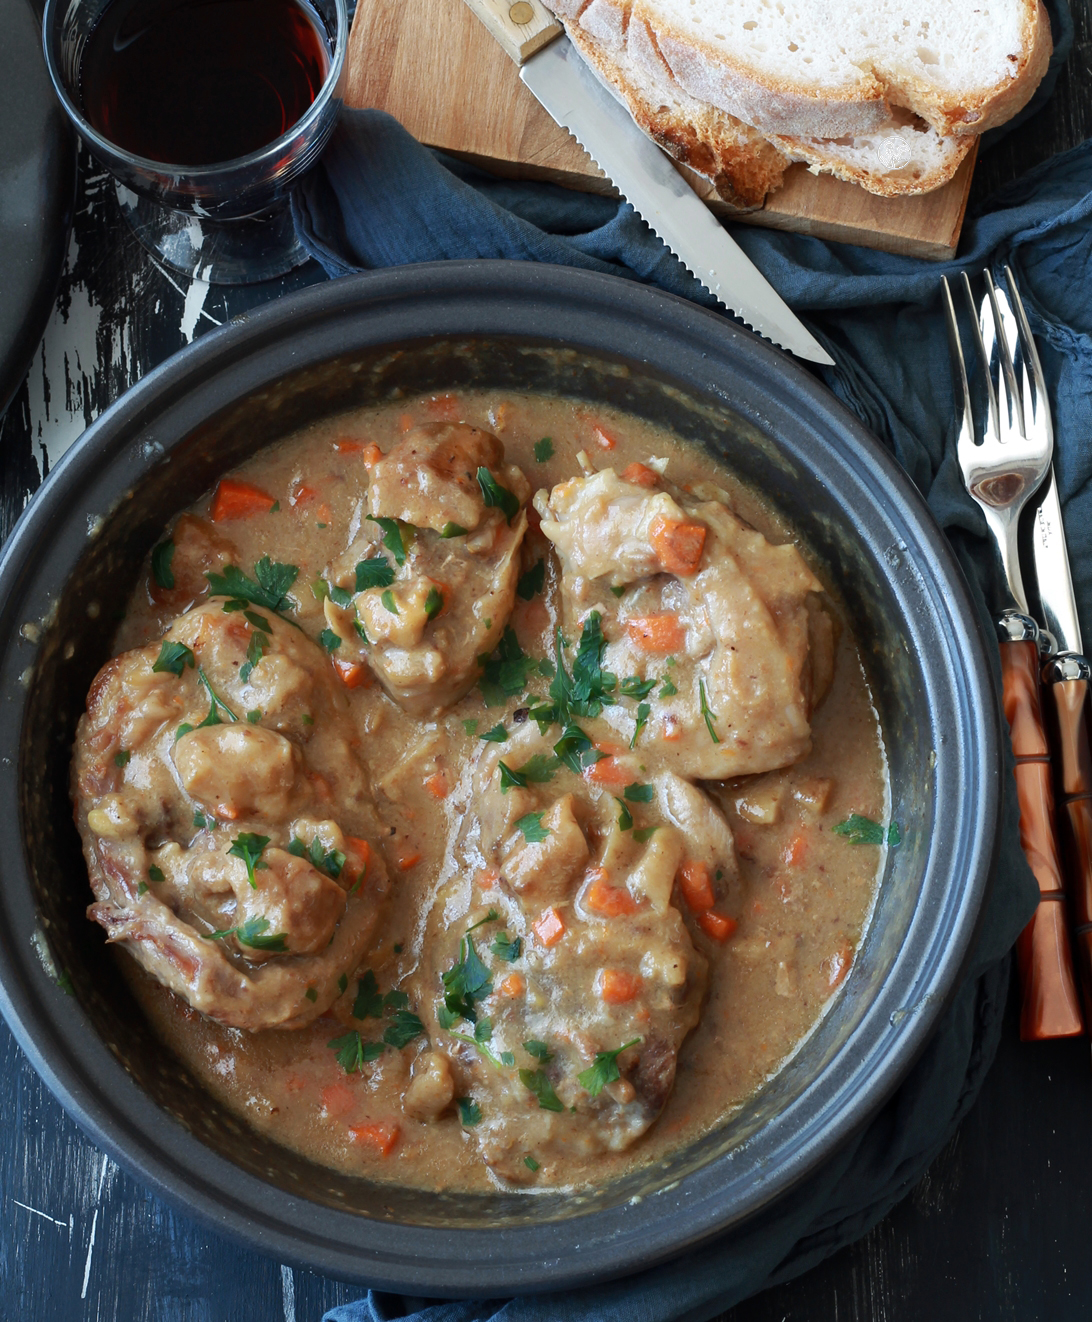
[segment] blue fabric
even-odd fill
[[[981,513],[964,493],[955,459],[955,412],[939,287],[939,275],[1011,265],[1023,294],[1049,385],[1057,438],[1056,465],[1082,619],[1092,631],[1092,152],[1091,140],[1024,177],[967,220],[957,261],[941,265],[745,226],[731,226],[733,236],[830,351],[838,366],[819,370],[827,384],[889,447],[922,490],[968,575],[983,621],[1007,601]],[[648,1322],[706,1319],[772,1283],[790,1278],[869,1230],[915,1184],[970,1107],[995,1053],[1008,982],[1011,946],[1033,909],[1038,891],[1020,850],[1010,774],[1005,805],[1001,857],[967,976],[910,1076],[866,1129],[792,1194],[711,1249],[631,1278],[575,1293],[497,1301],[436,1302],[376,1294],[328,1312],[325,1322],[367,1322],[412,1317],[413,1322]],[[347,111],[320,165],[299,188],[293,202],[298,234],[331,276],[402,263],[467,257],[506,258],[567,264],[649,282],[708,306],[713,301],[625,203],[542,184],[502,180],[423,149],[391,118],[375,111]],[[1056,48],[1050,76],[1026,115],[1041,105],[1071,44],[1072,28],[1064,0],[1050,0]]]

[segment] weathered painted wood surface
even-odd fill
[[[962,1129],[910,1196],[866,1238],[801,1278],[736,1307],[721,1322],[1085,1322],[1092,1314],[1092,1122],[1092,1074],[1087,1041],[1020,1046],[1010,1020],[996,1067]],[[170,1210],[98,1152],[64,1114],[0,1026],[0,1322],[317,1322],[326,1308],[358,1296],[360,1288],[299,1271],[242,1248]],[[322,277],[314,268],[258,289],[225,291],[177,279],[156,268],[122,224],[108,179],[84,157],[77,222],[57,309],[26,382],[0,426],[0,538],[5,536],[49,469],[85,426],[132,382],[199,334],[269,298]],[[979,160],[971,205],[1030,166],[1092,135],[1092,0],[1079,0],[1077,46],[1049,109]]]

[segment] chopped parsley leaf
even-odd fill
[[[491,655],[478,657],[482,672],[478,682],[486,707],[504,705],[507,699],[523,693],[531,676],[537,668],[538,662],[523,653],[514,630],[507,626],[497,647]]]
[[[352,598],[352,593],[347,589],[331,584],[327,589],[329,598],[335,605],[341,608],[346,608],[351,604]]]
[[[476,476],[484,503],[489,508],[500,508],[509,525],[518,514],[521,504],[515,494],[499,483],[487,467],[478,467]]]
[[[482,1116],[481,1107],[473,1100],[465,1097],[456,1099],[456,1104],[458,1108],[461,1122],[464,1126],[473,1127],[481,1121]]]
[[[175,589],[175,578],[171,564],[176,549],[173,540],[165,540],[157,545],[152,551],[151,560],[151,568],[154,581],[161,588],[169,591]]]
[[[517,584],[517,594],[522,600],[529,601],[543,589],[545,578],[545,561],[541,560],[531,569],[519,577]]]
[[[647,724],[651,711],[651,706],[646,702],[641,702],[638,706],[636,716],[636,723],[634,733],[630,743],[630,749],[634,748],[640,735]]]
[[[556,773],[559,762],[558,758],[539,753],[532,756],[523,767],[517,770],[510,768],[504,761],[498,761],[502,794],[512,787],[524,787],[532,783],[548,783]]]
[[[651,802],[654,796],[654,789],[652,785],[633,783],[626,786],[623,791],[624,798],[628,801],[633,802],[646,803]]]
[[[583,770],[602,759],[604,755],[594,748],[589,738],[579,726],[570,722],[565,728],[560,739],[554,745],[554,751],[557,758],[577,774],[582,774]]]
[[[519,1077],[522,1084],[537,1097],[539,1108],[554,1112],[563,1112],[565,1108],[557,1096],[551,1083],[544,1070],[540,1069],[533,1071],[526,1069],[519,1069]]]
[[[507,962],[513,962],[520,957],[522,947],[521,937],[509,938],[505,931],[496,936],[489,948],[491,952]]]
[[[466,719],[461,722],[465,733],[469,736],[473,736],[476,734],[479,722],[477,719]]]
[[[609,591],[617,598],[621,598],[625,591],[625,585],[611,585]]]
[[[584,622],[570,677],[565,675],[560,635],[558,641],[558,671],[550,693],[558,703],[559,711],[592,718],[599,717],[603,707],[612,701],[609,695],[617,685],[617,676],[602,669],[602,658],[606,643],[601,626],[601,615],[593,610]]]
[[[376,587],[386,587],[393,583],[395,576],[394,570],[384,556],[378,555],[362,561],[356,565],[355,589],[358,593]]]
[[[704,684],[704,679],[699,679],[700,707],[709,734],[714,744],[719,744],[720,740],[713,727],[713,723],[718,719],[717,714],[711,711],[709,707]]]
[[[902,837],[901,830],[897,822],[892,821],[888,827],[887,838],[887,844],[891,847],[898,847],[902,842]]]
[[[655,825],[635,830],[633,836],[634,841],[638,843],[647,843],[659,828]]]
[[[381,602],[383,606],[388,612],[396,615],[400,614],[397,604],[394,598],[392,590],[388,588],[383,591],[381,595]]]
[[[491,742],[501,743],[506,741],[509,736],[505,726],[500,722],[488,731],[478,736],[480,740]],[[475,729],[477,723],[474,721]],[[463,724],[470,724],[469,721]]]
[[[533,449],[534,457],[537,462],[545,462],[553,456],[554,452],[552,437],[546,436],[535,442]]]
[[[539,843],[545,841],[551,833],[550,829],[542,825],[543,812],[531,812],[518,819],[515,824],[516,828],[521,831],[527,843]]]
[[[362,1065],[377,1058],[384,1049],[383,1043],[364,1043],[358,1031],[354,1029],[343,1035],[328,1042],[328,1047],[335,1050],[337,1061],[347,1074],[355,1073]]]
[[[329,628],[324,628],[319,635],[319,642],[329,654],[334,652],[341,646],[342,640],[334,631]]]
[[[148,892],[149,888],[147,884],[143,881],[138,884],[137,892],[138,898]]]
[[[383,1011],[383,1000],[378,988],[374,972],[370,969],[365,971],[363,977],[358,979],[356,996],[352,1008],[353,1017],[362,1020],[368,1018],[381,1018]]]
[[[313,1003],[317,1002],[318,993],[314,987],[308,987],[305,992],[305,997]]]
[[[621,681],[619,690],[624,696],[642,699],[648,696],[657,683],[657,679],[642,679],[637,676],[629,676]]]
[[[169,673],[181,678],[185,667],[194,668],[196,664],[195,656],[192,650],[182,642],[164,639],[159,654],[152,667],[154,673]]]
[[[424,1026],[418,1015],[406,1009],[399,1009],[394,1014],[390,1023],[383,1034],[383,1041],[396,1049],[401,1049],[416,1038],[424,1034]]]
[[[440,531],[441,538],[445,539],[449,539],[466,535],[469,530],[449,520]]]
[[[252,888],[256,888],[255,869],[268,869],[268,865],[260,860],[260,856],[264,849],[270,842],[270,837],[247,832],[242,833],[234,839],[227,854],[240,858],[245,864],[249,883]]]
[[[618,825],[621,831],[632,830],[634,823],[633,817],[623,799],[615,798],[621,809],[618,820]]]
[[[900,828],[896,822],[891,822],[886,831],[882,824],[878,823],[867,817],[856,813],[832,827],[833,832],[846,838],[851,844],[864,844],[881,845],[885,842],[892,847],[899,845],[902,839]]]
[[[233,712],[214,691],[203,669],[198,666],[197,671],[198,679],[210,697],[210,710],[205,719],[196,727],[189,727],[186,732],[193,728],[202,728],[225,723],[222,719],[220,713],[224,713],[228,719],[228,723],[235,723],[238,718]],[[184,727],[180,727],[180,732]]]
[[[297,837],[293,837],[286,850],[295,856],[307,859],[317,870],[334,879],[339,877],[346,861],[346,854],[336,849],[327,849],[323,842],[316,836],[308,847]]]
[[[491,907],[484,918],[480,920],[467,929],[468,934],[487,924],[498,921],[500,916],[498,912],[495,908]]]
[[[300,570],[294,565],[272,561],[267,555],[255,564],[255,581],[250,579],[236,566],[225,565],[222,573],[206,573],[213,594],[242,600],[278,613],[293,609],[293,602],[287,594],[297,579]]]
[[[259,709],[251,709],[246,714],[246,718],[249,724],[256,724],[260,722],[262,715],[262,711]]]
[[[424,606],[427,621],[431,621],[442,611],[444,604],[444,597],[439,588],[432,586],[426,596]]]
[[[552,1059],[552,1055],[546,1043],[540,1040],[532,1039],[524,1042],[523,1047],[527,1052],[544,1064]]]
[[[225,938],[234,935],[240,944],[255,949],[283,952],[287,950],[287,933],[266,934],[270,922],[264,917],[253,917],[237,927],[215,931],[209,934],[204,934],[204,939],[212,940]]]
[[[669,677],[665,677],[657,696],[662,698],[677,695],[678,689]]]
[[[379,525],[383,531],[383,543],[394,556],[397,565],[401,567],[406,561],[406,550],[401,527],[399,521],[389,518],[376,517],[371,520]]]
[[[198,829],[202,830],[206,829],[211,830],[216,829],[217,823],[211,815],[207,816],[203,813],[199,811],[194,813],[193,822],[193,826]]]
[[[161,869],[156,865],[152,865],[147,869],[149,879],[154,882],[163,882],[165,879],[165,875]]]
[[[578,1082],[586,1089],[590,1096],[596,1097],[606,1085],[621,1078],[617,1063],[618,1056],[627,1049],[643,1041],[639,1036],[625,1043],[615,1050],[596,1053],[594,1064],[577,1075]]]
[[[527,1168],[533,1172],[537,1172],[540,1168],[540,1165],[533,1156],[527,1155],[524,1159],[524,1163]]]
[[[131,751],[127,749],[123,749],[116,753],[113,760],[116,767],[123,768],[128,765],[131,758]]]
[[[241,681],[246,683],[249,679],[253,669],[263,657],[270,643],[268,633],[262,631],[261,627],[256,627],[249,641],[245,662],[240,669],[239,676]],[[246,612],[247,617],[250,621],[261,620],[267,630],[271,627],[263,619],[252,612]]]
[[[399,989],[392,989],[386,993],[383,999],[383,1004],[385,1009],[392,1009],[399,1010],[408,1007],[409,999],[408,994]]]
[[[460,943],[460,957],[457,963],[441,975],[443,985],[445,989],[444,1004],[450,1012],[473,1023],[477,1021],[476,1003],[486,998],[493,990],[491,974],[479,957],[469,936],[465,934]]]

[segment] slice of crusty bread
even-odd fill
[[[977,134],[1011,117],[1028,101],[1046,69],[1052,48],[1049,19],[1039,0],[803,0],[562,0],[551,4],[568,23],[578,22],[609,52],[634,21],[643,22],[677,85],[697,101],[710,104],[769,135],[823,139],[872,133],[888,122],[890,107],[902,107],[921,117],[942,136]]]
[[[639,126],[673,157],[710,178],[725,201],[742,208],[760,206],[766,194],[781,185],[784,171],[792,161],[804,161],[813,169],[829,172],[880,195],[893,196],[929,191],[950,179],[972,145],[972,138],[941,138],[931,127],[907,112],[892,112],[868,134],[850,135],[838,140],[780,135],[768,137],[717,107],[696,100],[674,80],[647,25],[632,13],[626,26],[613,22],[620,9],[609,0],[593,0],[565,25],[575,45],[600,78],[629,109]]]

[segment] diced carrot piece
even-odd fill
[[[552,907],[543,912],[537,920],[532,924],[532,928],[541,943],[548,948],[556,944],[565,934],[567,930],[566,925],[559,911]]]
[[[690,576],[696,572],[700,562],[707,532],[704,524],[690,523],[658,517],[653,522],[650,529],[650,540],[657,557],[666,572],[680,576]]]
[[[806,857],[808,846],[807,832],[799,831],[791,838],[782,855],[782,859],[785,864],[792,866],[800,865]]]
[[[679,874],[680,889],[689,908],[696,914],[711,910],[715,902],[712,873],[711,869],[707,863],[695,860],[686,860],[680,869]]]
[[[524,994],[526,984],[523,976],[517,973],[512,973],[502,979],[497,988],[500,995],[511,998],[517,998]]]
[[[366,873],[371,862],[372,852],[371,847],[367,841],[359,837],[346,836],[346,843],[347,863],[353,863],[352,874]]]
[[[640,976],[616,969],[601,969],[597,981],[598,994],[603,1001],[609,1004],[624,1004],[630,1002],[640,993],[644,981]]]
[[[367,1143],[375,1149],[380,1156],[385,1157],[390,1155],[397,1143],[401,1133],[400,1125],[380,1122],[370,1122],[349,1126],[349,1131],[355,1141]]]
[[[738,925],[736,921],[729,916],[721,915],[710,910],[698,914],[698,921],[703,930],[708,935],[718,942],[724,942],[734,933]]]
[[[297,488],[293,495],[290,498],[290,504],[294,507],[307,504],[318,498],[320,494],[319,488],[308,484],[304,484]]]
[[[268,513],[276,502],[274,497],[252,484],[225,477],[218,485],[211,506],[211,518],[213,522],[218,522],[251,517],[260,513]]]
[[[640,486],[648,488],[654,487],[660,482],[660,475],[653,469],[639,462],[635,462],[628,465],[621,474],[622,480]]]
[[[822,962],[821,967],[828,977],[828,986],[832,989],[837,987],[844,979],[848,973],[853,959],[853,949],[848,942],[843,942],[828,959]]]
[[[602,876],[597,876],[584,894],[584,904],[587,909],[604,917],[616,917],[635,913],[638,909],[638,904],[626,888],[609,884]]]
[[[592,425],[592,432],[595,439],[602,448],[609,451],[614,450],[617,446],[617,439],[600,424],[596,423]]]
[[[585,769],[584,774],[586,778],[594,784],[606,786],[623,786],[632,782],[634,778],[632,772],[616,760],[614,756],[606,756]]]
[[[607,757],[616,757],[621,755],[626,751],[623,745],[602,739],[598,739],[594,741],[593,745],[597,751]]]
[[[362,663],[334,658],[333,664],[336,671],[343,684],[350,689],[354,689],[363,685],[368,687],[368,668]]]
[[[399,870],[408,871],[420,861],[422,856],[419,851],[412,851],[401,854],[398,859]]]
[[[461,407],[458,397],[450,393],[432,397],[425,405],[426,411],[433,417],[448,421],[458,421],[460,417]]]
[[[424,780],[424,788],[437,800],[442,800],[446,798],[449,792],[449,787],[446,775],[443,771],[438,771]]]
[[[358,454],[363,452],[366,448],[368,443],[348,438],[340,438],[333,443],[334,450],[338,453],[349,454]]]
[[[488,867],[479,870],[475,875],[474,880],[480,890],[488,890],[495,889],[499,884],[501,879],[499,871],[494,867]]]
[[[404,433],[413,428],[415,424],[412,414],[404,413],[399,416],[398,424],[399,430]]]
[[[668,714],[663,718],[662,725],[662,737],[665,742],[673,742],[681,740],[683,731],[682,724],[674,714]]]
[[[362,459],[366,468],[370,469],[384,456],[379,446],[374,443],[370,443],[363,448],[362,455]]]
[[[342,1080],[323,1087],[321,1095],[322,1104],[327,1116],[334,1118],[340,1118],[346,1115],[355,1107],[358,1095],[353,1087]]]
[[[669,654],[682,650],[685,643],[685,631],[677,615],[669,612],[664,612],[648,616],[633,618],[627,621],[626,627],[629,638],[634,645],[643,651],[656,654]]]

